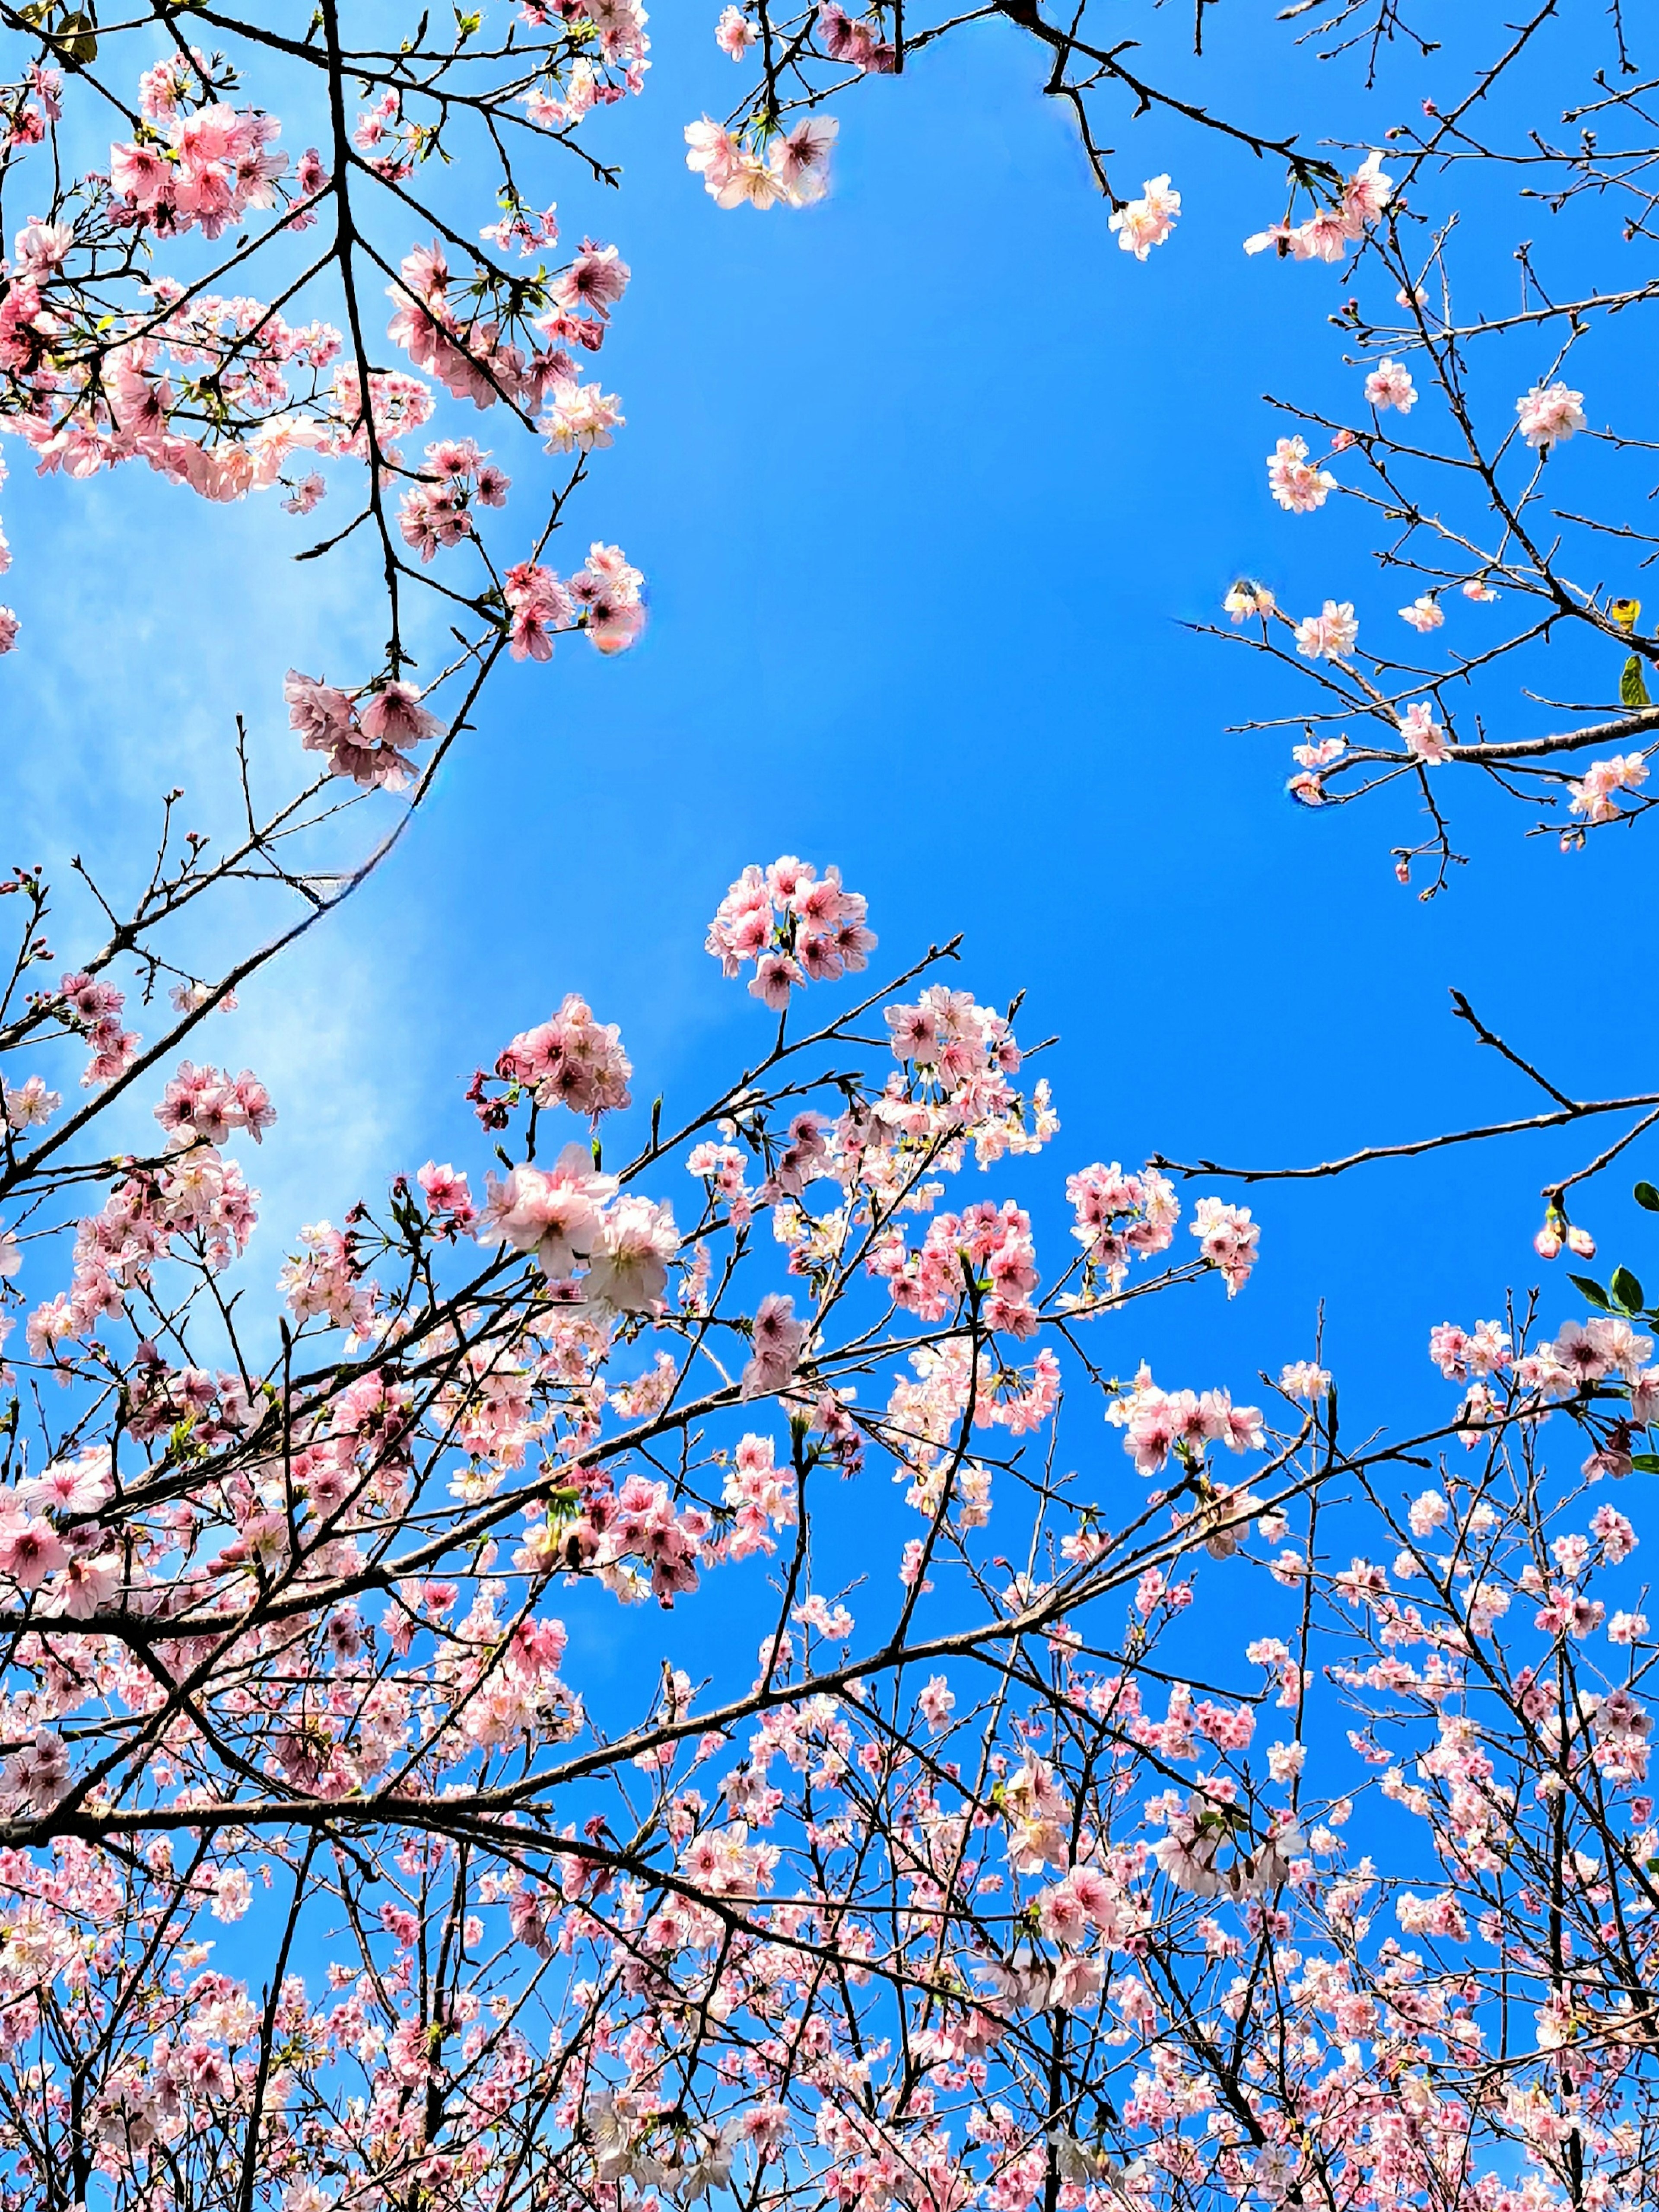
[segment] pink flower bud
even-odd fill
[[[1537,1233],[1534,1240],[1534,1249],[1540,1257],[1551,1262],[1558,1258],[1563,1248],[1562,1238],[1555,1228],[1547,1221]]]
[[[1567,1229],[1565,1237],[1566,1248],[1577,1256],[1587,1259],[1595,1256],[1596,1247],[1593,1237],[1586,1230],[1574,1224]]]

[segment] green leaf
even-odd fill
[[[1649,1182],[1640,1181],[1634,1186],[1633,1195],[1637,1203],[1645,1210],[1659,1212],[1659,1189]]]
[[[1659,1474],[1659,1455],[1650,1453],[1632,1455],[1632,1466],[1637,1471],[1648,1474]]]
[[[1593,1279],[1571,1273],[1568,1278],[1589,1302],[1602,1310],[1610,1310],[1611,1302],[1606,1291]]]
[[[1621,1266],[1614,1270],[1610,1286],[1613,1297],[1627,1313],[1639,1313],[1644,1303],[1641,1284],[1629,1270]]]
[[[1628,708],[1639,708],[1650,706],[1651,702],[1644,680],[1643,661],[1639,656],[1632,653],[1624,663],[1620,681],[1620,696],[1621,703]]]

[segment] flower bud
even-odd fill
[[[1565,1237],[1566,1248],[1576,1256],[1586,1259],[1594,1257],[1596,1249],[1595,1240],[1589,1231],[1574,1224],[1567,1229]]]
[[[1547,1220],[1534,1238],[1534,1249],[1539,1256],[1546,1261],[1552,1261],[1558,1258],[1563,1248],[1563,1239],[1553,1224]]]

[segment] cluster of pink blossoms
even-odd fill
[[[553,22],[564,22],[576,33],[594,40],[602,62],[618,70],[619,82],[595,83],[594,63],[583,58],[573,64],[565,103],[546,103],[563,106],[577,117],[595,104],[609,104],[642,89],[650,40],[644,29],[650,17],[636,0],[605,0],[596,9],[589,0],[520,0],[519,20],[534,30]],[[558,128],[558,123],[543,121],[540,127]]]
[[[1471,1428],[1501,1419],[1506,1408],[1493,1386],[1500,1378],[1511,1377],[1519,1403],[1540,1417],[1547,1408],[1603,1383],[1622,1384],[1620,1416],[1585,1462],[1583,1472],[1592,1480],[1605,1474],[1621,1479],[1632,1473],[1631,1431],[1659,1423],[1659,1372],[1651,1366],[1655,1342],[1623,1316],[1608,1314],[1565,1324],[1553,1340],[1542,1341],[1517,1358],[1510,1334],[1495,1321],[1480,1322],[1473,1332],[1450,1322],[1437,1324],[1431,1333],[1428,1355],[1446,1378],[1469,1385],[1460,1419]],[[1479,1437],[1472,1432],[1465,1440],[1474,1445]]]
[[[1510,1364],[1511,1339],[1497,1321],[1483,1321],[1471,1333],[1453,1323],[1439,1323],[1431,1331],[1429,1355],[1446,1378],[1462,1381],[1498,1373]]]
[[[1139,1175],[1126,1175],[1115,1160],[1109,1166],[1097,1163],[1067,1177],[1066,1197],[1074,1208],[1073,1236],[1083,1249],[1085,1262],[1085,1288],[1077,1303],[1091,1303],[1095,1293],[1094,1276],[1103,1274],[1113,1292],[1121,1288],[1133,1258],[1152,1256],[1170,1248],[1181,1212],[1170,1182],[1151,1167]]]
[[[426,470],[421,481],[403,495],[399,507],[399,526],[405,542],[418,552],[423,562],[430,562],[436,552],[474,534],[473,507],[504,507],[511,482],[470,439],[438,441],[426,447]]]
[[[1410,372],[1402,365],[1385,357],[1366,376],[1364,393],[1369,404],[1379,411],[1393,409],[1403,415],[1409,413],[1419,396]]]
[[[885,1008],[884,1015],[895,1058],[921,1072],[934,1074],[947,1089],[955,1091],[989,1064],[1006,1074],[1017,1073],[1021,1064],[1020,1049],[1005,1018],[978,1005],[969,994],[935,984],[927,988],[915,1004],[897,1003]]]
[[[1620,818],[1623,811],[1615,802],[1620,791],[1636,791],[1648,778],[1647,757],[1635,752],[1592,762],[1582,779],[1569,783],[1570,811],[1593,825]]]
[[[217,1146],[223,1143],[233,1131],[244,1131],[261,1144],[264,1132],[278,1119],[266,1087],[247,1069],[234,1078],[210,1066],[199,1068],[185,1060],[165,1087],[162,1102],[155,1109],[155,1117],[167,1133],[168,1150],[184,1149],[198,1143]]]
[[[605,1206],[619,1190],[617,1178],[596,1170],[590,1150],[574,1141],[567,1145],[550,1169],[520,1163],[503,1178],[488,1177],[488,1200],[477,1232],[481,1242],[507,1243],[517,1250],[533,1254],[549,1279],[569,1280],[598,1245]]]
[[[762,1298],[750,1326],[751,1355],[739,1378],[741,1393],[745,1399],[776,1394],[793,1382],[808,1336],[807,1326],[794,1316],[793,1296],[769,1293]]]
[[[422,705],[418,690],[405,681],[395,678],[353,695],[290,669],[283,684],[291,726],[301,733],[302,748],[324,754],[330,775],[348,777],[365,789],[379,787],[395,791],[405,787],[415,773],[405,748],[431,738],[442,726],[438,717]]]
[[[1340,198],[1334,204],[1316,208],[1314,214],[1297,225],[1278,222],[1245,240],[1243,251],[1253,255],[1270,246],[1281,257],[1299,260],[1316,258],[1330,264],[1345,259],[1363,240],[1365,232],[1380,219],[1392,196],[1392,180],[1381,171],[1382,155],[1374,150],[1346,181]]]
[[[1516,402],[1518,430],[1524,442],[1534,448],[1546,450],[1588,428],[1583,408],[1583,394],[1558,380],[1547,386],[1534,386]]]
[[[866,898],[842,887],[839,869],[831,866],[821,878],[811,866],[786,854],[764,870],[751,863],[728,890],[709,927],[704,949],[721,962],[723,975],[734,979],[751,960],[757,970],[749,987],[750,994],[777,1012],[787,1007],[792,989],[864,969],[878,939],[866,926]]]
[[[110,185],[131,224],[175,235],[199,228],[209,239],[216,239],[251,210],[274,210],[282,201],[278,185],[288,167],[287,156],[273,149],[281,126],[275,118],[257,111],[237,112],[216,101],[181,115],[174,112],[179,94],[176,78],[165,96],[169,119],[110,149]],[[325,182],[315,149],[307,153],[301,192],[313,197]],[[159,100],[154,70],[145,77],[152,101]]]
[[[953,1311],[970,1285],[980,1297],[979,1315],[986,1329],[1022,1340],[1036,1334],[1040,1317],[1032,1297],[1039,1279],[1030,1216],[1011,1200],[998,1206],[988,1202],[933,1218],[921,1250],[908,1252],[902,1235],[895,1231],[872,1252],[866,1264],[871,1273],[885,1281],[895,1306],[927,1321],[937,1321]]]
[[[496,1073],[502,1082],[527,1092],[539,1108],[563,1105],[595,1121],[605,1113],[625,1109],[632,1101],[629,1087],[633,1066],[622,1045],[619,1024],[598,1023],[586,1000],[570,993],[550,1020],[514,1036],[497,1058]],[[486,1077],[479,1072],[467,1093],[486,1128],[506,1127],[507,1101],[485,1098]]]
[[[116,1080],[131,1065],[142,1040],[139,1035],[121,1026],[125,996],[118,988],[79,972],[63,977],[59,990],[64,1021],[85,1041],[94,1056],[80,1079],[83,1087],[91,1088]]]
[[[20,154],[46,138],[48,124],[61,118],[62,71],[47,67],[37,60],[26,65],[20,82],[7,87],[10,100],[0,108],[0,154]]]
[[[898,54],[880,15],[852,15],[835,0],[820,0],[817,20],[817,34],[828,58],[867,74],[890,74],[896,68]]]
[[[503,596],[509,617],[510,652],[515,659],[549,660],[556,633],[580,627],[598,652],[609,655],[629,648],[642,632],[646,621],[641,572],[629,564],[620,548],[595,542],[583,567],[565,580],[543,564],[522,562],[507,569],[503,580]]]
[[[475,1233],[481,1243],[508,1243],[514,1249],[533,1254],[550,1281],[573,1282],[579,1263],[586,1267],[579,1288],[583,1301],[605,1312],[651,1315],[661,1311],[670,1266],[679,1253],[679,1235],[668,1205],[629,1193],[618,1196],[616,1179],[594,1170],[591,1153],[574,1143],[566,1146],[550,1170],[520,1163],[503,1178],[487,1178],[487,1201]]]
[[[1003,1428],[1012,1435],[1030,1434],[1052,1419],[1059,1405],[1061,1372],[1057,1357],[1046,1348],[1038,1352],[1027,1374],[1008,1368],[988,1348],[975,1358],[963,1337],[955,1335],[939,1346],[923,1345],[908,1356],[912,1376],[896,1377],[885,1407],[890,1443],[901,1458],[923,1478],[908,1497],[924,1512],[938,1501],[933,1481],[945,1457],[953,1453],[971,1398],[975,1426]],[[980,1510],[989,1487],[966,1470],[958,1492],[970,1514]],[[920,1545],[908,1546],[901,1577],[908,1584],[919,1571]]]
[[[1293,635],[1297,652],[1304,658],[1341,659],[1352,653],[1357,641],[1359,625],[1352,603],[1327,599],[1319,615],[1305,617],[1295,624]]]
[[[18,234],[14,275],[0,307],[0,367],[32,395],[31,406],[9,425],[35,448],[41,473],[60,471],[78,479],[134,459],[215,501],[234,500],[275,483],[283,463],[295,449],[344,450],[351,441],[343,410],[339,428],[294,409],[289,375],[325,369],[339,351],[339,333],[325,324],[293,328],[256,299],[188,292],[173,277],[152,278],[145,313],[128,319],[131,336],[107,340],[94,380],[83,365],[59,362],[74,322],[54,304],[74,234],[66,225],[32,224]],[[195,420],[194,370],[206,371],[232,427],[203,432]],[[335,394],[346,394],[345,372],[338,372]],[[354,380],[349,419],[356,421]]]
[[[350,1237],[325,1221],[304,1227],[300,1234],[301,1253],[289,1256],[278,1273],[278,1286],[296,1321],[325,1317],[332,1327],[345,1330],[352,1340],[367,1340],[374,1331],[377,1299],[375,1285],[365,1280]]]
[[[295,452],[342,450],[348,441],[343,413],[338,428],[293,410],[288,378],[291,369],[321,371],[339,351],[339,333],[328,325],[293,328],[253,301],[201,295],[167,319],[160,330],[114,346],[105,360],[99,391],[82,398],[78,378],[36,382],[38,410],[19,418],[17,430],[35,448],[40,474],[60,471],[77,480],[135,459],[215,502],[229,502],[273,486]],[[173,374],[198,368],[214,373],[226,402],[250,424],[241,434],[219,438],[181,434],[176,424],[188,411],[188,390],[174,388]],[[160,305],[179,287],[159,278],[152,289]],[[74,403],[60,414],[49,404],[52,392]]]
[[[1110,216],[1109,228],[1117,234],[1120,248],[1145,262],[1152,248],[1168,240],[1181,210],[1181,194],[1172,189],[1168,173],[1144,182],[1142,197],[1129,201]]]
[[[1239,1901],[1262,1897],[1280,1889],[1293,1875],[1295,1857],[1306,1849],[1300,1830],[1289,1813],[1276,1819],[1267,1838],[1252,1850],[1243,1847],[1253,1841],[1228,1802],[1200,1791],[1168,1808],[1166,1836],[1153,1848],[1152,1857],[1176,1888],[1205,1899],[1226,1898]],[[1235,1847],[1224,1864],[1219,1855],[1228,1846]]]
[[[263,1085],[248,1073],[229,1084],[212,1069],[198,1072],[185,1062],[168,1088],[171,1099],[156,1111],[170,1134],[167,1155],[156,1167],[136,1170],[117,1184],[100,1212],[78,1224],[70,1289],[38,1306],[29,1316],[26,1332],[31,1356],[50,1364],[62,1343],[88,1339],[102,1317],[123,1315],[128,1293],[149,1282],[155,1265],[173,1249],[175,1239],[216,1272],[245,1249],[256,1224],[258,1192],[250,1189],[236,1161],[225,1158],[204,1129],[260,1131],[276,1118]],[[200,1101],[201,1127],[193,1121],[192,1101]]]
[[[1249,1279],[1257,1256],[1261,1227],[1252,1221],[1250,1208],[1237,1206],[1213,1197],[1197,1200],[1190,1232],[1200,1240],[1201,1255],[1223,1275],[1231,1298]]]
[[[1258,1407],[1235,1406],[1225,1389],[1164,1391],[1154,1383],[1149,1369],[1142,1365],[1131,1386],[1108,1407],[1107,1419],[1125,1430],[1124,1446],[1140,1473],[1154,1476],[1162,1471],[1173,1451],[1194,1465],[1201,1463],[1209,1443],[1219,1442],[1235,1454],[1263,1447],[1262,1414]],[[1241,1495],[1232,1505],[1235,1516],[1247,1513],[1250,1502]]]
[[[92,1517],[113,1493],[107,1449],[93,1449],[0,1492],[0,1577],[45,1613],[85,1620],[112,1602],[124,1578],[119,1557],[108,1547],[107,1532]],[[69,1778],[61,1741],[55,1735],[38,1737],[0,1773],[0,1790],[42,1810],[57,1802]]]
[[[763,210],[781,204],[799,208],[820,200],[828,188],[830,156],[839,126],[833,118],[808,116],[786,135],[774,136],[764,148],[752,146],[708,118],[686,125],[687,167],[703,176],[706,189],[723,210],[746,204]]]
[[[1267,461],[1270,492],[1276,503],[1287,512],[1297,514],[1311,513],[1322,506],[1330,492],[1338,487],[1334,477],[1310,460],[1307,441],[1298,435],[1277,440],[1274,453]]]
[[[503,397],[529,411],[542,406],[548,392],[574,381],[575,372],[567,343],[597,352],[606,335],[610,307],[622,296],[629,272],[613,248],[586,244],[568,270],[548,287],[555,304],[535,325],[549,342],[529,356],[494,322],[464,314],[451,301],[452,276],[443,248],[437,241],[411,249],[400,265],[400,281],[387,291],[395,306],[387,333],[417,368],[429,374],[453,396],[486,409]]]
[[[678,1256],[679,1236],[669,1206],[620,1189],[617,1179],[598,1170],[591,1149],[568,1143],[549,1168],[525,1160],[488,1179],[486,1204],[471,1224],[479,1242],[532,1254],[550,1281],[571,1284],[583,1267],[580,1294],[589,1305],[612,1313],[653,1313],[661,1310],[670,1266]],[[483,1070],[476,1074],[467,1093],[485,1129],[505,1128],[514,1105],[526,1094],[538,1109],[562,1106],[593,1120],[629,1104],[632,1067],[616,1025],[598,1023],[586,1002],[573,993],[550,1020],[515,1036],[497,1059],[495,1073],[507,1090],[494,1093]]]
[[[769,1555],[777,1549],[771,1531],[795,1526],[799,1516],[793,1474],[776,1467],[773,1439],[750,1433],[739,1439],[723,1485],[722,1503],[735,1514],[728,1555],[735,1561],[755,1554]]]
[[[875,1108],[878,1118],[913,1148],[936,1145],[971,1127],[975,1153],[981,1167],[1008,1152],[1036,1152],[1059,1130],[1045,1081],[1034,1085],[1028,1110],[1009,1080],[1020,1068],[1023,1055],[1006,1018],[975,1002],[970,994],[933,984],[923,991],[917,1003],[894,1005],[884,1010],[892,1051],[909,1076],[890,1078],[886,1097]]]
[[[188,1421],[193,1441],[207,1449],[234,1443],[257,1425],[257,1401],[242,1377],[226,1370],[215,1374],[191,1365],[171,1369],[153,1341],[143,1340],[135,1349],[135,1369],[130,1389],[127,1427],[140,1442],[164,1436],[181,1420]]]
[[[628,1603],[653,1595],[663,1607],[671,1608],[676,1596],[693,1592],[698,1588],[698,1567],[718,1557],[713,1544],[714,1518],[698,1506],[678,1509],[668,1486],[631,1473],[617,1490],[606,1473],[596,1470],[584,1475],[582,1494],[573,1521],[537,1520],[515,1559],[521,1568],[564,1567],[568,1571],[592,1573],[611,1593]]]

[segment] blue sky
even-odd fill
[[[256,990],[219,1051],[264,1073],[284,1117],[258,1164],[272,1232],[256,1249],[274,1274],[278,1238],[431,1155],[483,1165],[460,1083],[572,988],[624,1027],[641,1097],[688,1107],[752,1050],[762,1016],[700,950],[708,915],[743,863],[787,850],[842,866],[896,964],[959,927],[969,933],[963,978],[988,1000],[1029,988],[1023,1031],[1062,1036],[1049,1068],[1064,1127],[1046,1165],[997,1179],[1033,1201],[1087,1160],[1166,1153],[1291,1161],[1527,1107],[1526,1092],[1449,1020],[1448,984],[1585,1089],[1641,1081],[1629,1027],[1585,1018],[1572,980],[1639,894],[1640,851],[1622,836],[1573,861],[1466,801],[1474,865],[1427,908],[1394,883],[1388,848],[1418,831],[1405,804],[1310,818],[1285,798],[1285,738],[1225,735],[1225,724],[1271,704],[1243,658],[1191,635],[1240,571],[1262,575],[1292,607],[1351,595],[1380,622],[1407,595],[1366,570],[1362,535],[1337,513],[1291,519],[1269,502],[1261,464],[1280,425],[1261,393],[1346,389],[1325,315],[1335,298],[1328,272],[1245,261],[1238,240],[1281,210],[1279,179],[1152,125],[1123,132],[1122,179],[1172,168],[1187,204],[1176,239],[1142,268],[1118,252],[1063,114],[1037,98],[1031,58],[1012,34],[968,38],[845,104],[834,195],[809,213],[720,214],[684,167],[679,126],[737,82],[696,3],[663,15],[648,97],[603,124],[626,160],[626,190],[596,208],[556,178],[568,228],[617,239],[635,274],[604,368],[629,418],[586,495],[577,533],[620,541],[648,574],[653,623],[635,654],[604,664],[580,646],[503,678],[403,853],[331,928]],[[19,477],[3,495],[27,646],[0,672],[11,697],[17,855],[137,852],[156,790],[176,775],[214,818],[232,715],[246,711],[274,781],[292,768],[276,690],[286,665],[349,671],[372,659],[380,611],[285,559],[299,528],[267,503],[215,511],[131,471],[85,487]],[[1265,1227],[1258,1279],[1231,1307],[1209,1292],[1125,1319],[1121,1366],[1147,1352],[1168,1384],[1231,1382],[1308,1351],[1320,1301],[1350,1407],[1398,1423],[1449,1403],[1422,1352],[1432,1322],[1498,1311],[1504,1290],[1532,1282],[1539,1183],[1578,1160],[1552,1141],[1251,1197]],[[1244,42],[1218,58],[1231,89],[1270,118],[1300,71]],[[1631,1211],[1611,1192],[1589,1216],[1641,1272]],[[1544,1303],[1552,1326],[1573,1308],[1559,1273]]]

